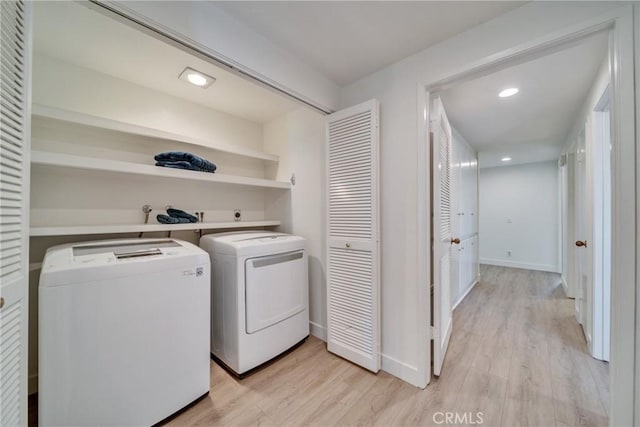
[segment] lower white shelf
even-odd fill
[[[38,226],[30,228],[30,236],[34,237],[39,236],[55,236],[78,235],[101,234],[110,234],[144,232],[173,231],[225,229],[240,228],[270,227],[279,226],[282,222],[275,220],[269,221],[266,220],[262,221],[228,222],[219,222],[176,224],[134,224],[112,225],[94,225],[72,226],[64,226],[44,227]]]

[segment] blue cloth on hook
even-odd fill
[[[198,222],[198,218],[197,217],[186,212],[178,209],[169,208],[168,210],[167,208],[167,214],[171,217],[176,218],[185,219],[189,222],[193,223]]]
[[[185,223],[189,223],[192,222],[185,218],[172,217],[167,215],[162,214],[158,214],[156,217],[157,221],[162,224],[172,224]]]

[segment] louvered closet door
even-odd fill
[[[452,330],[451,285],[452,252],[459,247],[452,248],[452,200],[457,197],[451,184],[452,148],[452,133],[441,99],[435,98],[432,103],[431,110],[430,125],[432,156],[433,161],[432,174],[433,243],[432,266],[434,285],[433,300],[434,334],[433,338],[434,348],[434,375],[440,375]]]
[[[29,71],[30,63],[28,35],[28,5],[22,1],[2,0],[0,4],[1,31],[0,73],[0,264],[0,354],[0,426],[18,426],[27,424],[27,359],[28,260],[29,152]]]
[[[378,169],[378,102],[374,100],[335,113],[327,117],[327,245],[327,342],[329,351],[377,373],[380,368],[379,250]]]

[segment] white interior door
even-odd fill
[[[590,317],[588,299],[590,293],[591,279],[591,266],[589,253],[592,243],[588,237],[588,233],[590,229],[589,207],[587,181],[587,172],[586,139],[584,131],[579,134],[578,138],[576,152],[575,205],[575,245],[577,281],[575,305],[576,309],[576,318],[583,328],[584,333],[590,348],[591,344]]]
[[[327,201],[326,205],[327,231],[327,343],[329,351],[374,372],[380,370],[379,230],[378,183],[378,106],[377,100],[372,100],[332,114],[327,119],[327,146],[326,154],[327,176]]]
[[[1,34],[0,69],[1,88],[0,93],[0,373],[0,426],[27,425],[27,389],[28,255],[29,206],[30,102],[30,4],[23,1],[0,1]]]
[[[434,98],[431,105],[430,130],[433,166],[432,167],[432,207],[433,211],[432,232],[433,245],[432,256],[433,291],[433,307],[434,375],[440,375],[452,330],[451,279],[452,244],[460,244],[459,238],[452,238],[452,217],[451,202],[454,197],[451,184],[452,144],[452,132],[440,98]]]

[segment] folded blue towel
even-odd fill
[[[185,219],[189,222],[193,223],[198,222],[198,218],[197,217],[186,212],[181,210],[170,208],[166,210],[169,216],[174,218]]]
[[[217,166],[213,163],[209,161],[191,153],[185,152],[175,151],[170,152],[166,152],[155,155],[154,158],[157,162],[177,162],[184,161],[189,162],[192,166],[208,172],[215,172]]]
[[[192,222],[185,218],[172,217],[167,215],[161,214],[157,214],[156,218],[159,223],[166,224],[191,223],[189,222]]]
[[[178,169],[188,170],[213,173],[204,169],[196,167],[185,161],[178,161],[174,162],[156,162],[156,166],[173,168]]]

